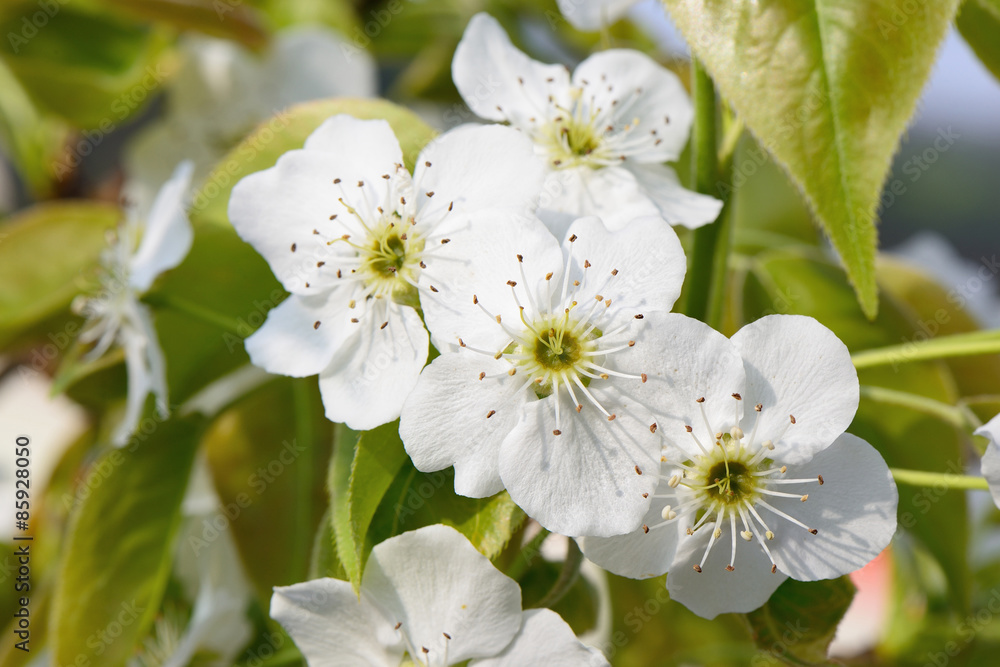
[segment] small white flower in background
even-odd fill
[[[989,442],[981,461],[981,471],[989,486],[989,490],[997,507],[1000,507],[1000,413],[983,426],[976,430],[974,434],[987,438]]]
[[[810,317],[777,315],[765,317],[744,327],[730,340],[701,323],[690,320],[699,352],[706,362],[701,372],[680,374],[666,390],[674,408],[657,421],[668,443],[654,500],[639,531],[622,537],[581,540],[585,556],[613,572],[638,579],[666,573],[671,597],[706,619],[727,612],[748,612],[762,605],[786,577],[807,581],[832,578],[857,570],[875,558],[890,542],[896,527],[897,489],[883,458],[868,443],[843,431],[851,423],[859,402],[859,384],[848,350],[834,334]],[[663,350],[663,365],[683,364],[683,347]]]
[[[96,295],[81,297],[74,303],[74,309],[88,319],[79,338],[82,343],[94,345],[83,358],[90,361],[99,358],[114,345],[122,346],[125,354],[128,384],[125,416],[113,435],[114,444],[123,446],[138,425],[147,396],[151,393],[155,396],[157,409],[164,418],[169,412],[164,360],[149,308],[139,300],[160,274],[180,264],[191,248],[193,232],[185,210],[193,169],[193,163],[185,162],[177,166],[171,179],[161,188],[145,218],[140,218],[134,206],[128,208],[125,220],[111,238],[111,245],[102,256],[101,291]]]
[[[504,228],[509,217],[533,207],[543,167],[533,155],[530,142],[514,130],[498,126],[462,126],[439,137],[421,151],[413,177],[404,167],[401,149],[389,125],[383,120],[362,121],[342,114],[327,120],[308,138],[303,149],[286,152],[274,167],[248,176],[235,185],[229,206],[229,217],[240,236],[262,254],[291,296],[270,312],[264,325],[245,341],[252,363],[270,372],[297,377],[318,375],[328,419],[361,431],[395,420],[427,357],[428,337],[417,308],[447,286],[438,280],[433,260],[463,228]]]
[[[569,23],[581,31],[595,31],[615,23],[639,0],[556,0],[560,11]]]
[[[538,63],[513,46],[497,20],[482,12],[472,18],[453,58],[452,77],[466,104],[480,117],[509,124],[528,135],[548,167],[538,214],[560,238],[574,218],[597,214],[613,230],[642,215],[662,215],[668,222],[694,228],[714,221],[723,205],[717,199],[683,189],[674,171],[662,163],[677,159],[686,144],[693,115],[691,103],[678,77],[642,53],[630,50],[610,50],[591,55],[571,73],[563,66]]]
[[[448,526],[433,525],[388,539],[374,547],[364,570],[359,597],[348,582],[326,578],[274,589],[270,614],[285,628],[312,667],[398,667],[404,665],[435,667],[469,663],[470,667],[519,667],[542,664],[600,667],[609,664],[600,653],[579,643],[570,627],[556,613],[546,609],[522,611],[519,584],[496,569],[464,536]]]
[[[200,36],[189,36],[181,41],[182,63],[177,75],[167,83],[164,116],[145,127],[131,143],[126,153],[127,197],[144,204],[169,175],[168,166],[186,158],[195,162],[195,183],[203,180],[218,161],[260,122],[296,103],[331,97],[370,97],[377,93],[377,79],[374,61],[364,52],[351,47],[351,56],[346,55],[346,42],[334,32],[316,26],[284,30],[276,34],[270,47],[261,55],[231,41]]]
[[[525,218],[457,239],[442,252],[434,278],[447,277],[441,300],[427,301],[425,317],[441,355],[425,369],[402,411],[399,434],[417,469],[428,472],[455,466],[455,491],[470,497],[486,497],[506,488],[514,502],[549,530],[568,535],[617,535],[638,528],[655,487],[661,447],[649,406],[661,406],[660,378],[650,371],[660,350],[672,344],[673,328],[661,321],[680,293],[685,269],[683,250],[670,226],[659,217],[634,220],[618,232],[610,232],[596,217],[575,221],[562,246],[537,218]]]

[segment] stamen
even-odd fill
[[[805,524],[784,512],[774,507],[762,499],[760,499],[756,502],[773,513],[803,528],[815,535],[818,531],[807,526]]]

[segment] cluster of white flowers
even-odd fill
[[[411,175],[388,123],[333,116],[272,168],[247,176],[234,188],[228,211],[236,231],[260,252],[291,295],[245,343],[253,363],[273,373],[299,377],[317,374],[328,418],[360,430],[400,419],[400,437],[415,466],[426,473],[454,466],[457,493],[484,498],[506,489],[513,500],[546,529],[578,538],[588,558],[614,572],[638,578],[664,574],[673,597],[705,617],[758,608],[787,576],[803,580],[829,579],[862,567],[888,545],[896,526],[897,489],[882,458],[869,444],[845,432],[857,408],[860,388],[847,348],[811,317],[771,316],[750,324],[729,340],[699,321],[672,312],[687,270],[684,252],[671,224],[693,227],[713,221],[722,203],[682,188],[664,162],[676,158],[686,142],[693,113],[676,76],[635,51],[605,51],[585,60],[572,75],[562,66],[537,63],[515,48],[493,17],[474,16],[452,62],[456,85],[473,112],[504,125],[466,125],[442,134],[422,151]],[[441,526],[393,538],[375,548],[358,599],[345,582],[322,580],[277,590],[272,610],[314,664],[397,664],[404,654],[417,664],[447,664],[519,649],[518,617],[488,632],[454,610],[459,600],[494,597],[493,606],[518,608],[514,584],[475,584],[471,575],[442,575],[425,539],[455,541]],[[461,559],[483,559],[464,541],[453,545],[449,569]],[[546,617],[525,615],[520,638]],[[430,343],[440,354],[427,365]]]

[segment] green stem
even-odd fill
[[[312,509],[311,496],[313,472],[315,468],[315,455],[318,450],[314,427],[311,385],[302,379],[293,381],[293,398],[295,422],[295,436],[297,441],[306,448],[305,453],[295,464],[295,511],[294,518],[295,530],[292,545],[292,562],[296,572],[307,573],[309,568],[307,536],[312,535]]]
[[[960,429],[971,431],[976,426],[969,421],[966,412],[959,407],[933,399],[906,392],[875,386],[861,385],[861,397],[878,402],[895,405],[908,408],[935,417]]]
[[[539,555],[542,542],[549,536],[550,532],[543,527],[521,550],[519,555],[510,565],[506,572],[506,575],[517,581],[525,574],[536,557]]]
[[[237,336],[242,337],[236,322],[205,307],[177,296],[163,293],[158,293],[145,296],[143,300],[152,306],[170,309],[189,316],[217,328],[222,329]]]
[[[727,273],[727,265],[732,233],[730,217],[724,210],[718,222],[704,226],[694,231],[690,265],[686,309],[688,315],[717,327],[721,316]],[[693,59],[691,64],[694,123],[692,135],[694,190],[706,194],[714,194],[719,177],[719,156],[717,143],[716,95],[712,79],[697,60]],[[731,164],[730,154],[722,157]]]
[[[950,489],[965,490],[989,490],[986,478],[946,473],[912,470],[907,469],[891,468],[890,471],[897,483],[919,486],[943,486]]]
[[[1000,330],[988,330],[940,337],[920,342],[914,342],[863,351],[852,355],[852,360],[857,369],[888,365],[896,366],[902,363],[957,357],[1000,353]]]
[[[556,581],[544,597],[532,606],[536,608],[551,607],[560,601],[572,587],[578,579],[580,569],[583,559],[582,553],[574,539],[568,538],[567,555]]]

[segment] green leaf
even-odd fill
[[[337,114],[347,114],[363,119],[384,119],[388,121],[401,145],[406,166],[411,170],[420,150],[436,133],[414,113],[404,108],[383,100],[368,100],[343,98],[310,102],[295,106],[262,123],[218,164],[194,198],[191,216],[196,225],[202,223],[228,226],[227,206],[232,188],[243,176],[272,167],[281,155],[290,150],[302,147],[307,137],[326,119]]]
[[[305,580],[308,575],[308,557],[326,505],[323,481],[332,437],[332,426],[323,416],[319,394],[314,379],[276,378],[218,416],[207,431],[203,443],[208,465],[242,561],[264,608],[268,606],[273,586],[286,585]],[[295,383],[308,383],[312,441],[301,440],[296,424]]]
[[[117,225],[121,211],[116,207],[100,203],[79,201],[39,204],[23,211],[0,225],[0,342],[5,342],[21,331],[67,308],[72,300],[85,286],[84,276],[90,274],[98,262],[101,251],[106,247],[105,232]],[[72,336],[59,343],[64,348]]]
[[[855,588],[847,576],[838,579],[812,582],[802,582],[791,579],[785,581],[762,607],[746,615],[746,619],[753,638],[763,655],[772,657],[791,665],[828,665],[827,649],[834,636],[838,624],[854,597]]]
[[[9,38],[0,41],[0,55],[40,106],[82,128],[96,130],[82,137],[77,157],[88,154],[119,124],[145,105],[169,74],[160,58],[167,44],[166,37],[145,27],[124,22],[107,14],[92,14],[59,3],[53,12],[43,11],[38,3],[27,3],[8,15],[0,25],[0,31]]]
[[[992,73],[996,78],[1000,79],[1000,0],[965,0],[956,19],[956,25],[962,36],[976,54],[980,60]]]
[[[349,492],[351,470],[357,446],[352,431],[341,425],[337,427],[333,454],[327,476],[327,487],[331,505],[331,521],[336,555],[355,591],[359,590],[362,569],[358,559],[358,550],[353,543],[353,534],[351,529]]]
[[[879,195],[901,134],[911,116],[940,44],[957,9],[958,0],[902,5],[892,0],[840,4],[831,0],[777,0],[757,3],[698,0],[663,0],[696,55],[711,74],[726,101],[730,103],[764,147],[781,163],[798,185],[840,255],[866,316],[873,318],[879,308],[875,269],[876,242],[875,217]]]
[[[98,0],[116,13],[123,13],[142,20],[164,22],[181,29],[197,31],[220,38],[237,41],[254,50],[267,44],[268,35],[259,15],[254,9],[241,3],[218,2],[214,0]]]
[[[102,456],[91,469],[86,480],[91,492],[80,505],[71,524],[55,592],[52,623],[53,659],[57,664],[76,664],[81,655],[91,663],[115,667],[124,664],[153,621],[166,585],[174,558],[174,541],[181,517],[181,506],[202,425],[201,418],[165,421],[148,437],[137,440],[133,450],[114,449]]]

